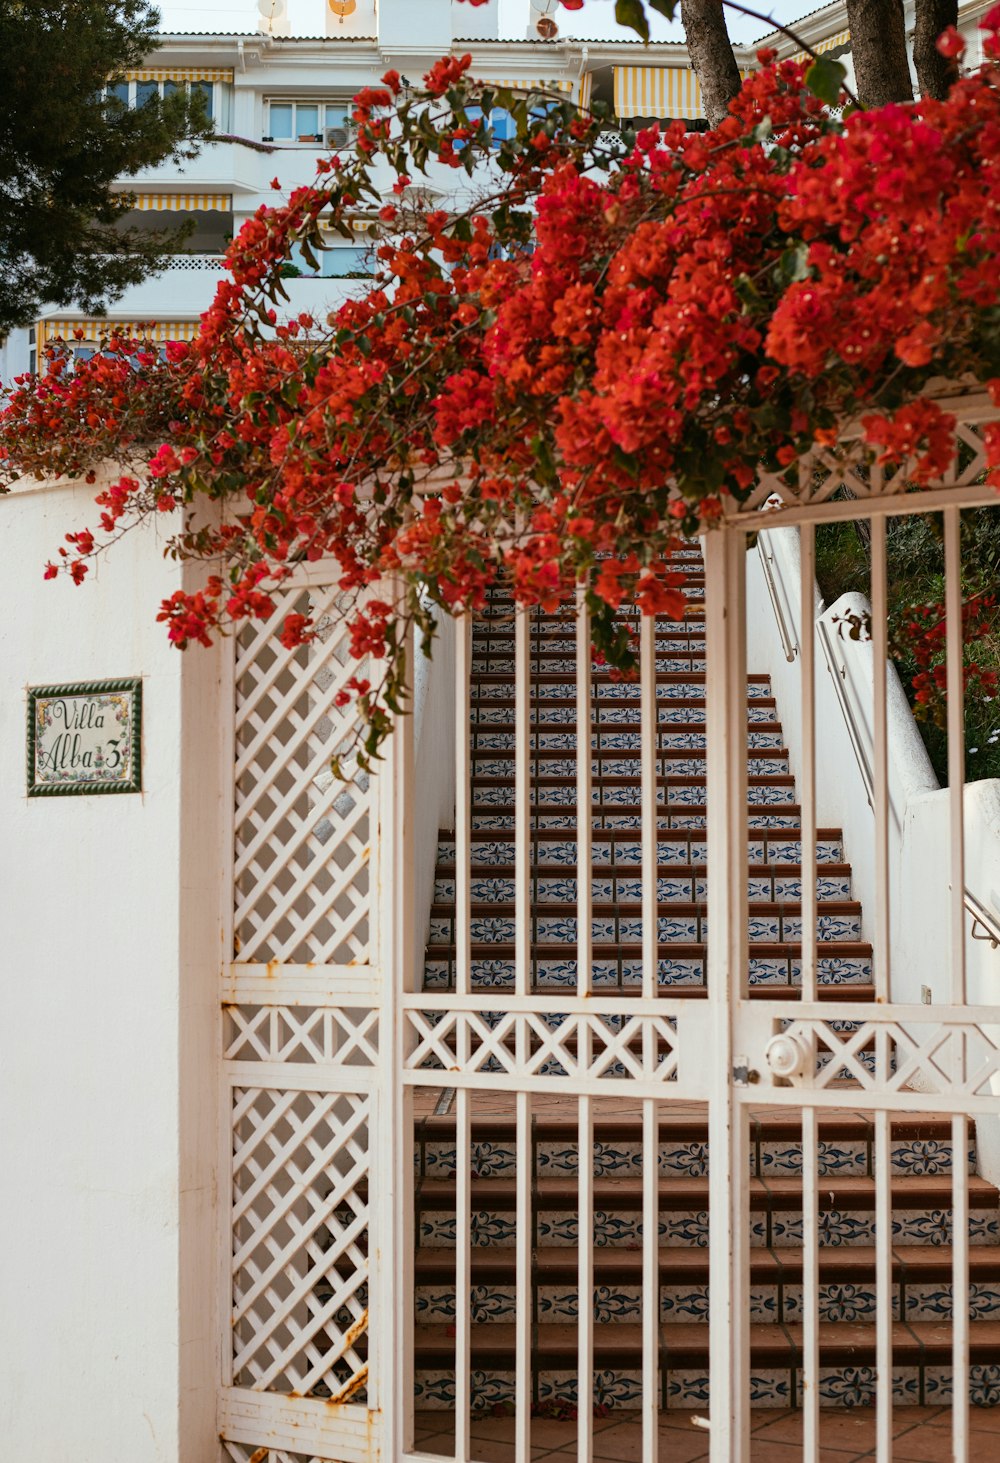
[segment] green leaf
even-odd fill
[[[784,249],[778,262],[777,271],[778,282],[784,287],[803,280],[809,277],[808,257],[809,247],[804,242]]]
[[[615,7],[615,18],[618,24],[628,27],[637,32],[644,41],[649,42],[649,29],[644,7],[643,0],[616,0]]]
[[[656,12],[662,15],[668,20],[673,20],[676,12],[678,0],[649,0],[650,8]]]
[[[838,105],[843,84],[846,77],[846,68],[840,63],[825,56],[819,56],[809,67],[805,75],[805,85],[821,100],[831,106]]]

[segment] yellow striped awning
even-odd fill
[[[816,43],[811,49],[817,56],[837,48],[849,45],[851,39],[849,30],[845,30]],[[800,50],[789,59],[799,62],[804,62],[810,59],[809,53]]]
[[[683,118],[699,118],[703,116],[700,81],[693,69],[676,67],[629,67],[614,67],[614,97],[616,114],[620,119],[639,116],[664,119]]]
[[[535,92],[542,91],[556,91],[562,93],[571,93],[574,83],[570,80],[541,79],[533,78],[508,78],[504,79],[490,78],[478,78],[480,84],[514,90]]]
[[[214,211],[231,212],[233,206],[232,195],[227,193],[199,193],[193,194],[171,193],[136,193],[133,207],[140,211]]]
[[[235,69],[214,67],[174,68],[169,67],[161,68],[154,67],[126,71],[125,79],[129,81],[190,81],[233,82]]]
[[[615,112],[619,118],[646,117],[661,119],[694,119],[704,117],[700,82],[694,70],[688,67],[614,67],[614,90]],[[740,77],[745,80],[753,71],[741,68]]]
[[[126,334],[133,333],[148,335],[156,341],[172,341],[191,340],[199,333],[200,321],[140,323],[105,319],[62,320],[48,319],[38,322],[36,326],[36,340],[39,345],[51,342],[58,337],[71,343],[75,340],[88,343],[95,343],[115,332]]]
[[[578,99],[580,107],[585,110],[589,109],[591,101],[593,86],[593,77],[592,73],[586,73],[580,78]]]

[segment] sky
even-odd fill
[[[252,32],[256,30],[258,14],[256,0],[206,0],[200,4],[195,0],[159,0],[162,29],[170,31],[195,31]],[[562,36],[596,39],[617,37],[634,38],[634,33],[622,30],[614,21],[614,0],[587,0],[582,11],[572,12],[559,8],[555,16]],[[324,33],[325,0],[288,0],[289,17],[293,35],[320,35]],[[746,5],[785,23],[818,7],[819,0],[745,0]],[[530,0],[501,0],[501,18],[504,35],[513,38],[525,38]],[[735,42],[751,42],[770,30],[767,22],[746,17],[730,11],[728,17],[730,35]],[[652,39],[684,39],[679,22],[668,23],[660,16],[650,13]]]

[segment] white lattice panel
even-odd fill
[[[368,1195],[371,1098],[355,1093],[271,1089],[264,1087],[234,1087],[232,1106],[232,1291],[233,1381],[236,1386],[254,1390],[358,1401],[367,1379],[368,1275]]]
[[[985,1022],[940,1019],[906,1009],[895,1015],[879,1015],[868,1019],[818,1018],[790,1020],[782,1034],[804,1053],[808,1088],[821,1091],[849,1079],[856,1088],[869,1092],[908,1094],[912,1090],[939,1095],[942,1101],[964,1110],[973,1098],[986,1099],[991,1107],[997,1105],[1000,1082],[1000,1008],[984,1012]],[[816,1067],[811,1069],[807,1056],[815,1051]]]
[[[758,509],[774,494],[787,506],[825,503],[843,489],[847,496],[861,500],[903,493],[910,488],[911,463],[905,462],[890,471],[875,464],[872,451],[863,442],[859,423],[846,430],[835,447],[815,447],[783,473],[761,473],[752,494],[735,510],[741,515]],[[988,422],[996,421],[998,413],[985,394],[937,398],[942,410],[955,416],[958,451],[951,471],[932,486],[937,487],[962,487],[979,481],[986,468],[982,429]]]
[[[456,1053],[461,1049],[467,1054],[461,1065],[461,1077],[477,1076],[479,1085],[488,1086],[491,1074],[528,1080],[543,1076],[555,1083],[560,1077],[582,1083],[604,1078],[604,1083],[675,1082],[678,1074],[678,1035],[676,1024],[667,1016],[609,1012],[565,1013],[554,1025],[547,1013],[530,1011],[432,1010],[409,1009],[407,1018],[412,1044],[406,1062],[406,1071],[457,1072]]]
[[[332,1460],[310,1453],[290,1452],[280,1448],[273,1448],[266,1445],[255,1448],[245,1444],[225,1441],[223,1445],[223,1458],[234,1463],[332,1463]]]
[[[225,1007],[225,1056],[227,1060],[321,1064],[335,1063],[357,1067],[373,1067],[378,1059],[378,1011],[371,1009],[350,1010],[337,1007],[300,1008],[282,1005],[240,1006]]]
[[[268,621],[248,624],[238,638],[235,675],[235,797],[234,958],[246,963],[363,964],[369,959],[370,907],[371,792],[364,776],[348,785],[331,776],[330,757],[346,748],[355,726],[351,705],[340,709],[335,702],[351,675],[363,675],[365,667],[350,657],[348,631],[335,588],[292,587],[274,596],[278,608]],[[318,630],[316,641],[288,652],[278,639],[286,616],[292,612],[311,616]]]

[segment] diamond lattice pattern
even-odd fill
[[[362,1094],[280,1090],[258,1087],[233,1090],[232,1288],[233,1384],[264,1391],[363,1401],[367,1371],[368,1195],[370,1098]]]
[[[369,865],[371,830],[371,793],[363,775],[347,785],[329,771],[330,757],[344,750],[353,732],[353,717],[336,706],[336,697],[352,674],[365,675],[365,666],[349,657],[347,625],[335,590],[309,587],[276,593],[277,608],[270,620],[245,626],[239,638],[236,666],[235,887],[234,956],[238,961],[365,965],[369,958]],[[286,615],[291,612],[312,616],[318,637],[307,646],[285,651],[278,638]]]

